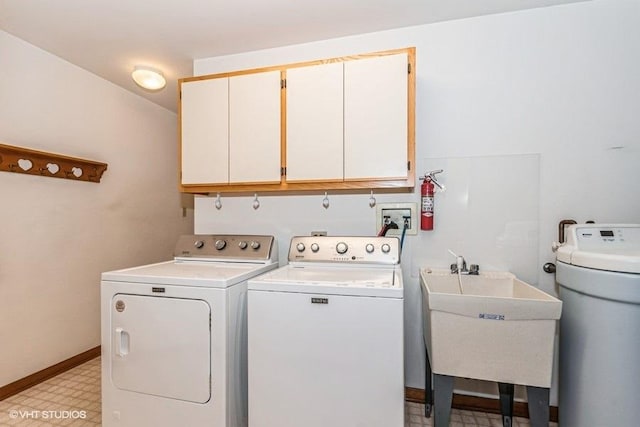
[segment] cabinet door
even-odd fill
[[[280,182],[281,152],[281,102],[280,71],[271,71],[231,77],[229,81],[229,183],[251,183]]]
[[[344,91],[345,141],[345,180],[368,179],[404,178],[408,176],[407,164],[408,158],[408,56],[406,53],[344,62],[344,71],[345,87]]]
[[[181,86],[181,158],[182,184],[228,183],[228,140],[229,136],[228,117],[228,78],[204,80],[183,82]]]
[[[286,153],[287,181],[343,180],[343,63],[332,63],[289,69],[286,74],[287,86],[287,144]]]

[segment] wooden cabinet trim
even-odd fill
[[[285,64],[226,72],[195,76],[182,78],[178,80],[179,83],[227,77],[273,71],[286,71],[287,69],[324,64],[338,62],[342,62],[383,56],[387,56],[405,53],[408,55],[412,70],[415,68],[415,47],[403,48],[362,54],[358,54],[332,58]]]
[[[407,130],[407,144],[408,168],[406,177],[395,179],[386,178],[382,179],[373,178],[367,179],[332,181],[306,182],[301,181],[287,182],[283,175],[280,183],[271,183],[195,184],[181,184],[182,144],[181,137],[181,119],[178,126],[179,138],[179,163],[178,178],[180,192],[200,194],[223,192],[228,193],[279,192],[306,192],[322,190],[350,190],[373,189],[389,189],[407,191],[415,186],[415,123],[416,47],[409,47],[369,53],[352,55],[242,70],[182,78],[178,80],[178,91],[181,98],[181,83],[203,80],[221,78],[272,71],[280,71],[281,79],[283,83],[281,90],[281,114],[280,121],[281,131],[280,154],[282,171],[286,170],[286,70],[294,68],[355,60],[406,53],[409,67],[407,82],[408,88]],[[179,119],[183,110],[179,104]]]

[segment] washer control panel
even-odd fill
[[[297,236],[292,238],[289,250],[288,262],[331,262],[347,263],[400,264],[400,243],[398,237],[371,237],[349,236]]]
[[[267,260],[272,258],[272,252],[274,250],[274,237],[263,235],[184,235],[179,238],[174,251],[174,257],[179,258],[199,258],[216,259]]]

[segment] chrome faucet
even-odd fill
[[[466,275],[479,275],[479,265],[475,264],[471,264],[467,270],[467,265],[466,261],[463,256],[457,255],[450,250],[449,251],[452,255],[456,257],[456,263],[450,265],[450,270],[452,274],[458,274],[458,273]]]

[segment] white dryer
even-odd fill
[[[254,427],[404,427],[403,286],[398,238],[384,237],[321,237],[295,237],[291,240],[288,265],[251,280],[248,286],[248,324],[249,426]]]
[[[564,427],[603,426],[615,426],[626,427],[637,426],[640,419],[640,406],[637,399],[640,394],[640,275],[640,225],[623,225],[584,224],[571,226],[568,231],[567,242],[557,250],[556,279],[560,286],[560,298],[563,302],[563,314],[560,321],[559,350],[559,422]]]
[[[135,427],[192,426],[242,427],[247,425],[246,324],[246,300],[247,280],[277,267],[277,248],[273,236],[241,235],[187,235],[180,238],[176,246],[175,260],[103,273],[101,287],[102,395],[102,425]]]

